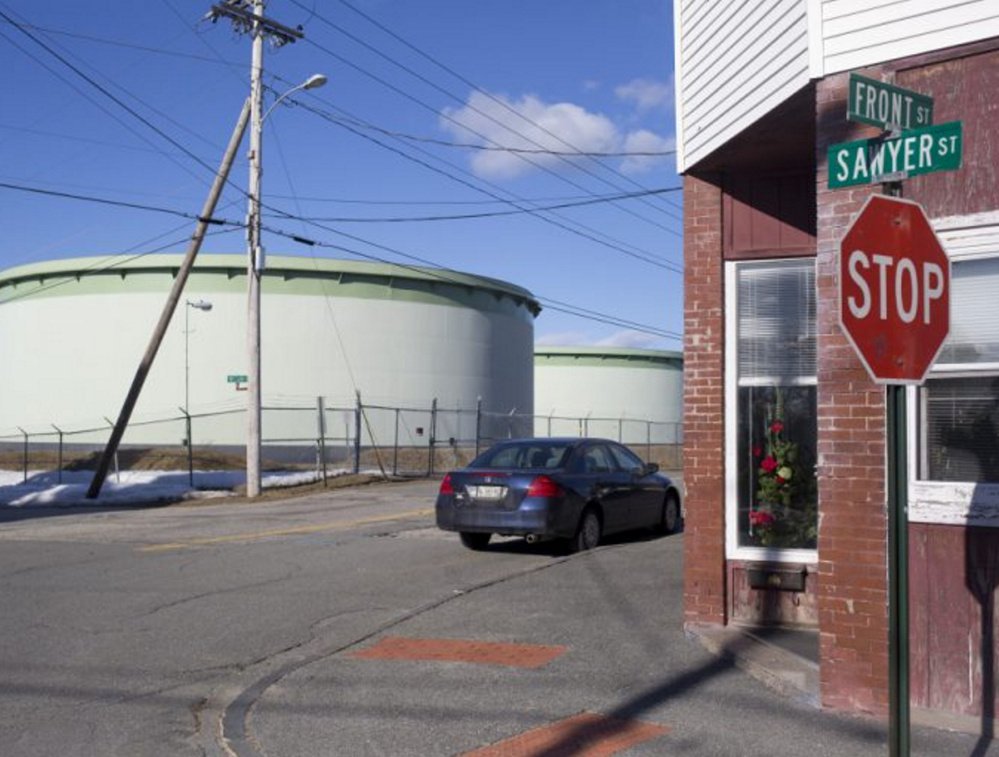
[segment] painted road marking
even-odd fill
[[[669,733],[670,729],[660,725],[636,720],[611,717],[585,712],[575,716],[531,730],[489,746],[465,753],[462,757],[534,757],[541,755],[553,757],[606,757],[641,743],[647,742]]]
[[[564,646],[508,643],[466,640],[395,637],[390,636],[382,639],[374,645],[350,654],[349,656],[362,659],[411,661],[420,660],[459,662],[527,668],[540,668],[563,654],[569,649]]]
[[[434,509],[420,509],[387,515],[329,523],[269,530],[192,539],[178,542],[148,545],[136,548],[136,551],[146,553],[180,550],[236,542],[251,542],[272,537],[291,536],[341,530],[362,526],[414,517],[420,517],[432,514]]]

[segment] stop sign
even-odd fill
[[[949,299],[950,263],[920,204],[899,198],[871,195],[841,241],[839,265],[840,304],[840,323],[871,376],[878,383],[921,383],[936,357],[949,331],[950,311]]]

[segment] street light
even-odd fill
[[[185,416],[185,434],[188,462],[189,486],[194,489],[193,468],[192,428],[189,404],[189,316],[191,308],[206,312],[212,309],[212,303],[205,300],[190,301],[185,300],[185,326],[184,330],[185,338],[185,398],[183,411]]]
[[[264,250],[261,240],[261,221],[260,208],[262,165],[262,124],[277,105],[294,92],[322,87],[328,79],[322,74],[315,74],[279,96],[266,112],[262,111],[263,86],[262,82],[263,34],[256,33],[253,42],[253,55],[251,71],[251,105],[250,164],[247,229],[248,251],[247,276],[248,280],[247,343],[249,368],[248,385],[248,397],[246,494],[249,498],[259,496],[261,488],[261,428],[262,424],[260,278],[265,266]]]

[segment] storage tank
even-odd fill
[[[541,435],[597,436],[616,439],[627,444],[682,444],[683,354],[677,351],[596,347],[536,347],[534,355],[535,411],[535,433]]]
[[[377,444],[391,444],[399,434],[425,438],[432,433],[429,408],[458,409],[453,428],[437,429],[437,437],[467,436],[478,412],[504,414],[532,407],[534,319],[541,309],[530,292],[502,281],[445,270],[320,258],[269,256],[261,282],[263,431],[264,445],[294,444],[317,437],[320,416],[334,437],[353,422],[359,393],[365,408],[362,426]],[[181,255],[157,254],[128,259],[95,257],[55,260],[0,271],[0,435],[70,433],[75,442],[107,439],[107,428],[115,420],[183,259]],[[193,417],[197,444],[245,444],[247,279],[245,255],[212,255],[198,257],[136,407],[125,443],[184,443],[184,409]],[[410,409],[415,415],[399,417],[399,409]],[[325,415],[316,414],[322,396]]]

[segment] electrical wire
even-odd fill
[[[299,210],[299,216],[311,221],[350,223],[392,223],[448,221],[490,218],[587,206],[616,202],[656,194],[660,194],[683,190],[678,187],[651,190],[612,196],[607,196],[543,206],[536,206],[531,208],[463,214],[397,217],[304,217]]]
[[[438,60],[346,0],[340,0],[341,4],[418,55],[454,77],[463,84],[482,94],[528,124],[569,148],[576,154],[583,155],[581,151],[558,134],[529,118],[501,98],[496,97],[461,74]],[[422,81],[466,105],[461,99],[432,83],[373,47],[351,35],[320,15],[315,14],[318,19],[406,71]],[[515,129],[468,105],[473,110],[538,147],[542,146]],[[608,168],[594,160],[600,168],[610,171],[639,189],[646,189],[642,185],[617,171]],[[293,4],[303,7],[299,0],[291,0]],[[666,210],[650,204],[654,208],[665,214]],[[601,178],[620,192],[622,189]],[[670,213],[670,217],[676,218]]]
[[[433,261],[358,237],[351,238],[394,255],[420,263],[421,267],[391,261],[383,257],[338,245],[311,239],[271,226],[261,226],[267,232],[310,247],[327,248],[365,259],[431,276],[447,283],[463,285],[464,281],[454,277],[458,272],[439,265]],[[665,338],[678,339],[683,338],[675,333],[644,324],[540,296],[534,295],[536,299],[550,309],[585,319],[634,330]],[[96,261],[82,269],[90,273],[102,273],[154,253],[162,251],[188,239],[171,241],[154,249],[121,259],[128,251]],[[167,213],[197,219],[195,215],[169,209],[44,190],[35,193],[82,201],[97,202],[138,210]],[[9,304],[41,293],[77,280],[76,274],[54,279],[51,283],[0,300],[0,305]],[[209,234],[227,233],[245,227],[245,223],[226,221],[231,228]],[[35,192],[33,188],[0,183],[0,187],[24,191]],[[133,247],[132,249],[148,244],[148,240]]]
[[[461,122],[446,113],[441,113],[435,108],[414,95],[367,70],[310,38],[306,38],[306,43],[409,100],[487,142],[498,145],[493,139]],[[515,157],[583,192],[590,192],[585,186],[554,170],[527,155],[514,153]],[[555,155],[559,160],[595,178],[621,192],[620,187],[563,156]],[[465,104],[462,100],[452,93],[446,91],[373,48],[372,49],[378,54],[452,98],[458,102]],[[640,214],[624,209],[630,215],[667,232],[679,235],[676,231]],[[484,112],[477,111],[481,115],[516,134],[527,141],[540,147],[539,143],[516,131]],[[317,15],[319,19],[339,30],[337,26]],[[672,220],[679,220],[671,215]],[[359,42],[367,47],[366,43]]]
[[[582,231],[555,217],[538,213],[532,213],[535,217],[559,228],[634,258],[682,275],[683,270],[681,266],[656,257],[650,253],[642,253],[629,250],[620,244],[600,239],[597,232],[578,222],[573,223],[587,231]],[[416,158],[346,124],[334,121],[338,126],[405,158],[461,184],[495,199],[503,199],[496,193],[438,168],[423,160]],[[322,117],[326,117],[326,112],[297,99],[295,103]],[[514,200],[506,200],[510,204],[517,208],[530,212],[531,208],[526,208]],[[262,203],[265,209],[282,213],[279,209]],[[323,227],[335,233],[343,233]],[[426,152],[419,148],[414,148],[421,152]],[[475,176],[475,181],[483,181]],[[446,161],[440,160],[448,165]]]

